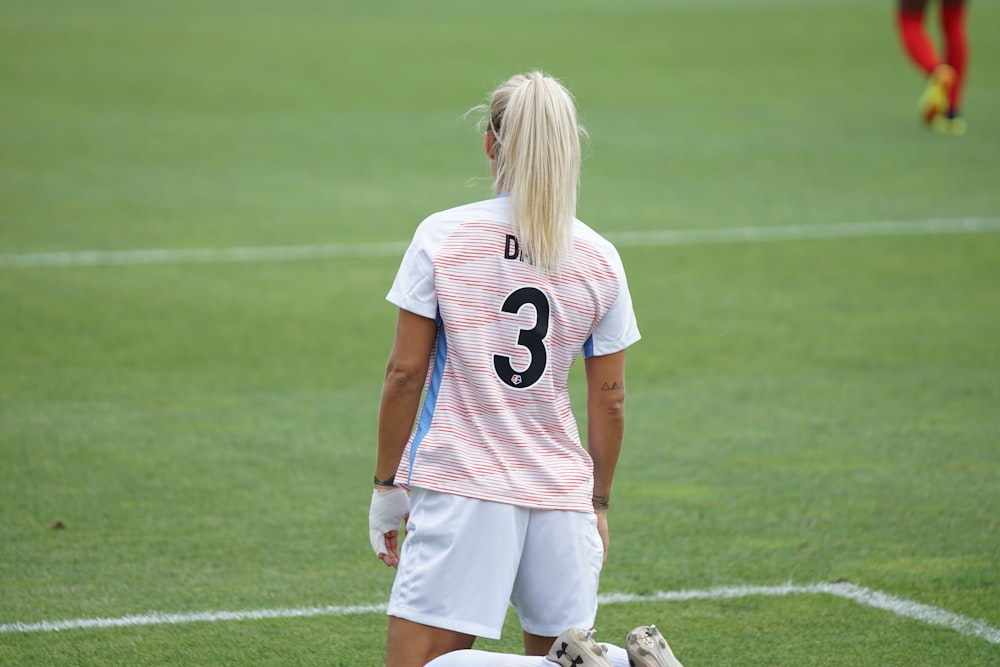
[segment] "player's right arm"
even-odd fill
[[[388,360],[380,403],[378,427],[378,445],[375,472],[376,480],[388,480],[394,477],[416,418],[423,386],[430,361],[432,348],[437,334],[437,323],[433,320],[400,308],[393,347]],[[394,527],[382,533],[385,551],[380,557],[389,566],[397,566],[399,561],[398,542],[398,520]],[[376,492],[392,492],[392,486],[375,486]],[[374,545],[378,554],[382,545]],[[373,503],[378,502],[378,497],[373,495]],[[374,535],[373,542],[380,541]]]
[[[379,479],[386,479],[394,475],[398,467],[406,444],[414,425],[437,331],[437,323],[433,320],[400,308],[398,316],[394,342],[387,364],[380,404],[378,428],[378,452],[375,474]]]

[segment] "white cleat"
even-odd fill
[[[593,638],[594,630],[584,630],[577,628],[570,628],[559,635],[545,658],[564,667],[613,667],[606,655],[606,651],[604,647],[596,643]]]
[[[628,635],[626,641],[626,649],[630,666],[635,667],[683,667],[674,655],[667,642],[654,625],[635,627]]]

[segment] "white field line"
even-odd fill
[[[848,583],[823,583],[808,585],[798,585],[725,587],[702,590],[668,591],[642,595],[611,593],[598,596],[602,605],[625,603],[667,601],[722,600],[756,596],[782,597],[795,594],[827,594],[925,623],[950,629],[959,633],[979,638],[992,644],[1000,644],[1000,630],[984,622],[959,615],[937,607],[908,600]],[[23,633],[48,632],[202,622],[218,622],[322,616],[345,616],[386,612],[386,604],[265,609],[259,610],[180,613],[153,612],[125,617],[80,619],[26,623],[20,622],[0,625],[0,633]]]
[[[605,594],[599,598],[602,603],[660,601],[719,600],[755,596],[785,596],[793,594],[828,594],[929,624],[945,627],[965,635],[977,637],[993,644],[1000,644],[1000,629],[989,625],[985,621],[968,618],[937,607],[908,600],[848,583],[822,583],[812,585],[750,586],[681,591],[659,592],[647,595]]]
[[[58,267],[207,263],[259,262],[272,261],[297,261],[349,257],[384,257],[401,256],[408,245],[405,241],[362,244],[332,244],[214,248],[148,249],[108,251],[96,250],[26,253],[0,255],[0,267]]]
[[[1000,217],[964,217],[902,221],[892,220],[799,225],[761,226],[711,229],[663,230],[609,233],[607,237],[620,247],[665,246],[774,242],[783,241],[983,233],[1000,231]],[[248,262],[313,260],[343,257],[400,257],[408,245],[404,240],[399,242],[214,248],[62,251],[53,252],[0,254],[0,268],[17,268]]]

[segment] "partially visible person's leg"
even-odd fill
[[[393,616],[389,616],[386,667],[422,667],[435,658],[454,651],[471,648],[475,640],[474,636],[425,625]]]
[[[965,28],[965,0],[941,0],[940,15],[941,27],[944,40],[944,59],[940,57],[925,26],[925,14],[928,0],[898,0],[896,15],[898,33],[905,52],[911,61],[928,77],[925,88],[918,101],[918,112],[923,122],[941,132],[948,134],[963,134],[965,129],[964,121],[958,115],[968,59],[968,41]]]
[[[461,650],[444,655],[428,663],[428,667],[608,667],[683,667],[655,626],[639,626],[631,631],[626,640],[627,648],[605,643],[594,643],[592,631],[569,629],[558,636],[545,657],[539,656],[523,656],[474,650]]]
[[[512,654],[497,653],[471,649],[456,651],[442,656],[427,664],[427,667],[555,667],[554,663],[550,662],[541,656],[524,656]]]
[[[597,644],[593,638],[593,632],[570,628],[560,634],[550,646],[546,647],[546,654],[523,656],[474,650],[462,650],[444,655],[429,663],[426,667],[630,667],[628,654],[622,648],[605,644]]]
[[[451,651],[471,648],[476,637],[499,639],[507,610],[528,519],[528,511],[514,506],[481,501],[415,488],[411,490],[411,512],[388,607],[387,667],[421,667],[435,657]]]
[[[949,108],[948,115],[953,118],[960,114],[961,99],[968,66],[969,45],[966,28],[966,0],[942,0],[940,11],[941,28],[944,40],[944,52],[945,60],[955,71],[956,77],[949,95]]]
[[[905,52],[913,63],[923,71],[929,77],[940,62],[937,51],[924,25],[924,17],[927,0],[899,0],[896,13],[897,27],[898,33]]]
[[[517,610],[524,634],[525,653],[538,655],[547,653],[556,636],[568,628],[592,628],[597,612],[597,594],[603,558],[603,544],[598,532],[596,516],[592,513],[537,509],[531,511],[521,559],[510,600]]]
[[[531,634],[524,630],[523,636],[525,655],[532,656],[545,656],[556,639],[557,638]]]

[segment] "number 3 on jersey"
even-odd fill
[[[540,379],[547,366],[547,352],[544,341],[548,331],[550,315],[550,304],[545,294],[539,289],[532,287],[524,287],[516,290],[509,295],[501,307],[502,312],[516,314],[526,305],[532,305],[536,312],[536,321],[534,327],[527,329],[521,329],[516,343],[530,352],[530,362],[527,368],[519,371],[512,368],[510,356],[494,355],[494,367],[499,378],[509,386],[521,389],[530,387]]]

